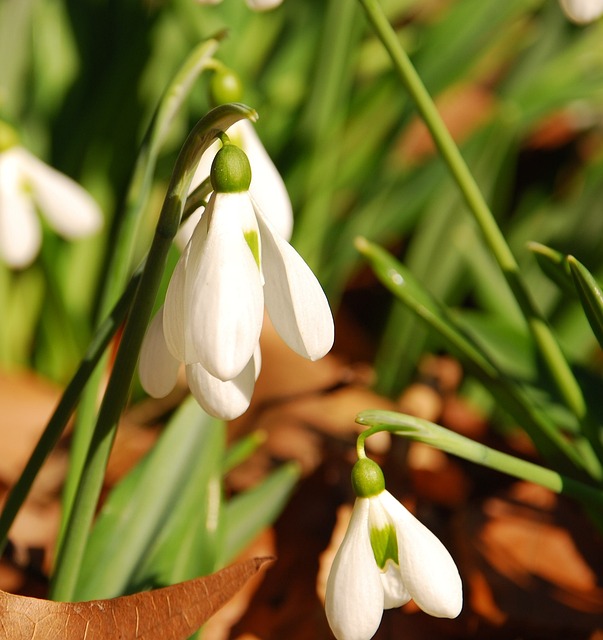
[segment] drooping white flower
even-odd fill
[[[12,146],[0,153],[0,256],[11,267],[22,268],[31,263],[39,251],[41,242],[41,228],[36,213],[37,207],[56,232],[70,240],[90,235],[98,231],[102,225],[103,219],[99,206],[89,194],[73,180],[42,162],[21,146]]]
[[[264,11],[272,9],[278,6],[282,3],[282,0],[246,0],[248,6],[252,9],[258,11]],[[221,3],[222,0],[196,0],[198,4],[205,5],[215,5]]]
[[[228,129],[229,139],[242,149],[248,157],[252,172],[251,183],[249,189],[250,195],[264,215],[285,240],[291,239],[293,224],[292,205],[283,180],[281,176],[258,136],[251,122],[245,119],[237,122]],[[203,154],[191,183],[191,191],[209,176],[212,163],[222,143],[216,140]],[[187,244],[202,215],[203,209],[199,209],[184,222],[177,236],[177,243],[183,249]]]
[[[161,317],[156,316],[149,328],[141,351],[140,374],[142,385],[153,396],[164,396],[174,387],[179,362],[185,364],[188,384],[202,407],[209,413],[223,419],[234,419],[247,409],[260,368],[259,341],[265,306],[276,329],[287,344],[299,354],[312,360],[320,358],[330,350],[334,336],[333,320],[326,297],[310,268],[266,218],[248,191],[250,176],[245,180],[233,179],[232,175],[240,161],[250,169],[245,153],[228,143],[217,155],[212,168],[213,192],[203,215],[176,266],[169,285]]]
[[[603,0],[560,0],[561,7],[568,18],[572,21],[578,24],[586,24],[592,22],[600,17],[603,13]]]
[[[380,468],[370,460],[364,459],[358,462],[354,469],[368,467],[374,478],[380,476],[376,485],[369,483],[372,488],[359,491],[356,482],[357,497],[346,534],[333,562],[326,587],[325,610],[330,626],[337,640],[369,640],[378,629],[384,609],[398,607],[413,599],[421,609],[432,616],[454,618],[459,614],[462,607],[462,585],[457,568],[449,553],[437,537],[421,523],[385,489]]]

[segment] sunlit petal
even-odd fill
[[[402,581],[402,577],[399,566],[395,564],[391,560],[386,563],[386,571],[379,571],[384,593],[384,609],[397,608],[408,602],[411,598]]]
[[[324,356],[332,346],[334,338],[334,328],[332,314],[326,297],[316,277],[296,251],[279,234],[274,232],[269,223],[260,212],[256,212],[262,241],[263,259],[263,271],[265,280],[264,295],[267,309],[274,327],[289,347],[304,357],[315,360]]]
[[[369,640],[375,633],[381,621],[384,602],[382,585],[370,542],[368,526],[369,498],[357,498],[344,539],[336,555],[327,581],[325,603],[326,617],[337,640]]]
[[[263,308],[264,302],[259,270],[257,264],[244,235],[246,221],[252,216],[253,210],[247,193],[230,193],[226,194],[212,194],[206,215],[209,228],[202,252],[195,249],[195,234],[191,241],[190,263],[187,272],[185,300],[186,317],[185,354],[187,363],[198,362],[212,375],[222,380],[230,380],[238,376],[251,358],[258,342],[263,319]]]
[[[24,149],[20,148],[16,150],[19,154],[20,166],[27,178],[33,192],[33,196],[43,214],[51,225],[58,233],[67,238],[77,238],[90,235],[98,231],[103,223],[103,217],[99,206],[86,190],[73,180],[44,163]]]
[[[391,517],[398,536],[399,563],[402,580],[412,598],[421,609],[432,616],[454,618],[460,613],[462,606],[462,583],[455,563],[447,550],[437,537],[418,520],[388,492],[384,490],[379,497]]]
[[[41,230],[30,195],[26,193],[26,189],[20,169],[18,156],[13,153],[15,148],[0,154],[0,256],[10,267],[21,268],[31,263],[39,251],[41,243]]]
[[[206,412],[222,420],[231,420],[237,418],[246,411],[249,406],[253,392],[257,373],[256,368],[257,362],[254,356],[248,363],[240,374],[232,380],[222,381],[208,373],[200,364],[187,365],[186,369],[187,381],[192,392],[197,401]]]
[[[247,0],[247,3],[250,8],[257,11],[264,11],[275,8],[281,4],[283,0]]]
[[[156,314],[150,324],[145,335],[141,349],[139,367],[139,375],[142,386],[148,394],[156,398],[162,398],[172,391],[176,384],[180,362],[172,356],[167,347],[163,331],[163,307]]]
[[[560,0],[560,4],[564,12],[569,19],[578,24],[586,24],[595,20],[603,14],[603,0]]]

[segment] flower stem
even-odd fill
[[[150,195],[156,163],[161,147],[173,120],[197,78],[202,71],[213,66],[213,55],[219,46],[218,38],[214,38],[200,44],[188,57],[165,92],[144,138],[123,203],[118,209],[117,216],[119,231],[116,235],[116,242],[109,260],[101,290],[97,296],[99,300],[98,317],[103,318],[117,299],[129,276],[140,221]],[[92,437],[98,406],[99,389],[108,365],[108,359],[103,359],[87,386],[80,403],[70,453],[70,463],[63,493],[63,513],[58,545],[60,549],[74,498],[81,476]]]
[[[359,0],[377,35],[386,49],[401,80],[413,100],[453,178],[456,182],[487,243],[512,291],[559,392],[567,405],[581,421],[586,417],[587,411],[582,392],[558,343],[545,320],[537,310],[521,276],[519,267],[482,194],[450,133],[447,129],[433,101],[402,46],[377,0]]]
[[[218,107],[207,114],[195,127],[187,139],[178,157],[145,266],[115,359],[114,365],[100,409],[81,477],[75,496],[62,544],[58,554],[57,564],[51,587],[51,596],[58,600],[71,600],[76,588],[79,571],[91,525],[102,486],[105,471],[120,415],[126,403],[144,333],[148,324],[171,244],[178,229],[192,178],[202,154],[222,131],[244,117],[255,119],[256,113],[244,105],[231,104]]]
[[[367,438],[381,431],[385,431],[433,446],[439,449],[470,461],[520,479],[536,483],[558,493],[562,493],[578,500],[587,507],[599,526],[603,526],[603,491],[597,488],[560,474],[554,471],[496,450],[426,420],[394,412],[374,410],[360,412],[356,419],[357,423],[370,427],[358,436],[357,449],[364,451],[364,443]]]

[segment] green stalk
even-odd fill
[[[71,600],[74,594],[87,540],[101,490],[107,463],[121,412],[126,404],[142,341],[152,312],[155,299],[162,277],[169,250],[179,227],[191,181],[202,154],[219,134],[244,117],[255,119],[256,113],[245,105],[232,104],[218,107],[207,114],[195,127],[187,139],[178,157],[140,283],[123,334],[100,410],[63,540],[58,556],[56,569],[51,586],[51,597],[57,600]]]
[[[219,45],[218,37],[200,44],[189,56],[163,95],[142,143],[124,203],[118,210],[119,232],[107,269],[100,294],[99,317],[104,317],[119,295],[129,276],[140,221],[150,195],[155,168],[160,149],[172,123],[182,104],[201,72],[214,64],[213,57]],[[107,358],[103,361],[94,373],[85,391],[80,404],[70,452],[70,464],[63,493],[63,515],[58,547],[60,547],[90,443],[97,413],[99,389],[108,364]]]
[[[518,265],[456,144],[447,129],[434,103],[402,46],[377,0],[359,0],[377,35],[386,49],[401,80],[413,100],[453,178],[456,182],[488,245],[498,263],[519,306],[555,384],[566,404],[580,420],[586,418],[587,410],[582,392],[557,341],[546,322],[536,308],[522,278]]]
[[[126,290],[109,315],[97,330],[75,374],[65,390],[55,410],[19,478],[11,490],[0,516],[0,556],[6,545],[9,531],[20,508],[24,502],[42,465],[58,441],[79,400],[81,393],[109,343],[124,320],[141,277],[142,267],[133,276]]]
[[[424,443],[467,460],[509,475],[541,485],[557,493],[562,493],[580,501],[593,514],[592,507],[596,507],[597,521],[599,525],[603,524],[603,491],[538,465],[498,451],[428,421],[411,416],[394,412],[375,410],[370,410],[359,413],[355,421],[370,428],[358,435],[357,448],[359,457],[364,457],[364,441],[370,436],[381,431],[386,431],[415,441]]]

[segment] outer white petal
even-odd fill
[[[0,154],[0,254],[6,263],[11,267],[20,268],[27,266],[35,257],[39,250],[41,242],[41,234],[40,227],[30,195],[26,193],[22,175],[20,170],[19,151],[16,147]]]
[[[187,321],[185,311],[185,295],[186,273],[191,247],[192,239],[185,248],[175,268],[169,283],[163,309],[163,325],[165,338],[168,349],[174,357],[183,362],[185,361],[185,325]],[[207,227],[203,221],[195,232],[200,235],[207,233]]]
[[[148,394],[156,398],[165,397],[175,386],[177,379],[180,362],[172,356],[167,347],[163,331],[163,307],[155,315],[148,328],[143,341],[141,349],[139,367],[139,375],[142,386]]]
[[[242,372],[234,379],[226,381],[219,380],[211,375],[199,364],[187,365],[186,370],[187,380],[192,393],[203,409],[211,415],[223,420],[232,420],[243,414],[249,406],[253,392],[256,378],[259,373],[259,363],[254,355]]]
[[[348,528],[342,543],[336,555],[327,581],[325,601],[325,611],[330,626],[337,640],[369,640],[379,627],[383,612],[384,596],[378,569],[370,543],[368,527],[369,499],[357,497]]]
[[[228,131],[229,136],[238,143],[248,156],[252,172],[252,178],[249,192],[254,202],[280,235],[288,241],[291,237],[293,226],[293,215],[291,202],[284,181],[262,143],[250,121],[245,119],[234,124]],[[264,4],[266,9],[271,8],[267,5],[277,6],[274,1],[269,2],[256,0],[255,5]]]
[[[252,253],[243,234],[255,220],[251,203],[246,192],[222,194],[212,194],[206,215],[208,227],[207,238],[201,251],[196,249],[195,234],[192,239],[189,263],[187,267],[185,299],[186,322],[185,327],[185,354],[187,363],[199,362],[210,374],[222,380],[231,380],[240,374],[251,358],[258,342],[262,324],[264,300],[259,270]]]
[[[569,19],[578,24],[586,24],[595,20],[603,14],[603,0],[560,0],[560,4],[564,12]]]
[[[103,217],[99,206],[86,190],[73,180],[42,162],[24,149],[19,148],[20,160],[22,170],[27,177],[33,191],[33,195],[41,211],[55,230],[60,234],[68,238],[78,238],[93,234],[99,230],[103,223]]]
[[[403,582],[412,598],[422,610],[433,616],[453,618],[459,615],[462,607],[462,583],[455,563],[447,550],[437,537],[418,520],[387,491],[383,491],[378,497],[391,517],[398,536],[399,564]]]
[[[278,6],[282,3],[282,0],[247,0],[247,3],[250,8],[257,11],[263,11],[268,10],[274,8]]]
[[[334,324],[328,301],[316,277],[298,253],[277,233],[272,230],[268,222],[260,213],[256,212],[262,240],[262,264],[265,281],[264,294],[267,309],[274,327],[289,347],[304,357],[315,360],[324,356],[332,347],[334,339]]]

